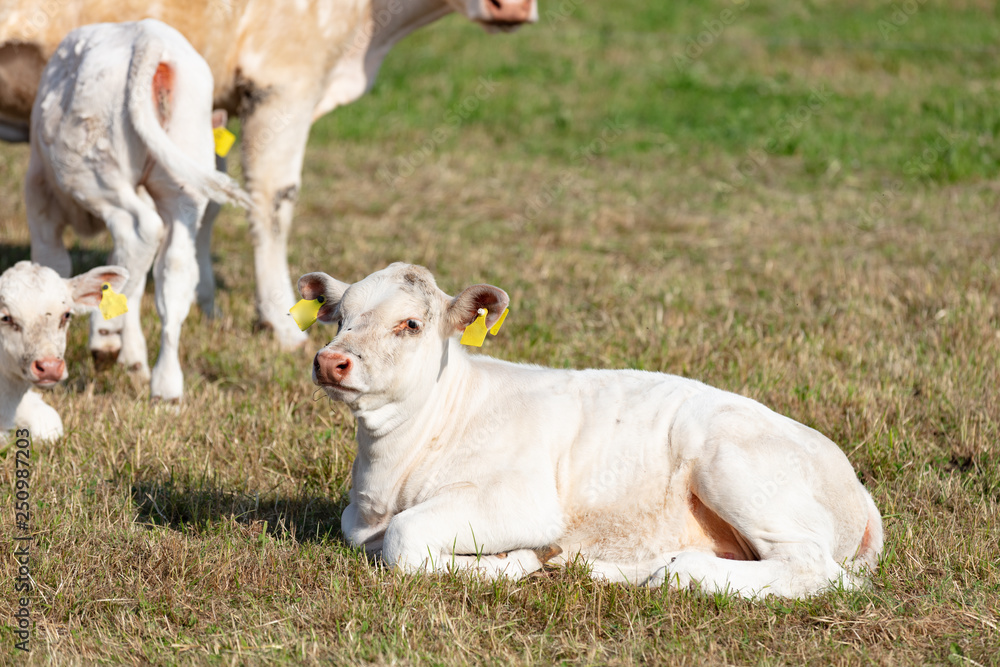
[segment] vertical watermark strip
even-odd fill
[[[14,432],[16,437],[15,460],[15,482],[14,487],[16,532],[14,538],[14,558],[18,566],[15,582],[15,594],[19,596],[16,601],[12,624],[15,638],[15,649],[30,653],[30,632],[31,628],[30,607],[31,580],[30,573],[30,546],[32,539],[30,531],[30,518],[31,437],[28,429],[18,429]]]

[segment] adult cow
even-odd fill
[[[306,339],[286,313],[294,302],[287,261],[287,240],[301,178],[303,157],[311,122],[337,107],[355,100],[370,88],[384,57],[397,40],[455,10],[490,30],[507,30],[538,19],[535,0],[223,0],[165,0],[155,3],[120,0],[0,0],[0,140],[27,141],[28,120],[43,66],[61,40],[72,29],[90,23],[157,18],[178,29],[208,62],[215,80],[215,105],[241,116],[243,171],[256,209],[249,214],[255,252],[256,302],[261,325],[272,328],[283,347],[295,347]]]

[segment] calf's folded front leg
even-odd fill
[[[502,512],[496,510],[501,499],[490,501],[460,492],[440,496],[404,511],[392,518],[386,530],[382,548],[382,557],[386,564],[410,572],[426,571],[433,572],[455,569],[472,571],[491,579],[504,576],[517,579],[542,568],[543,562],[539,555],[545,547],[553,543],[563,529],[557,518],[544,519],[545,512],[531,512],[531,499],[515,508],[505,506]]]

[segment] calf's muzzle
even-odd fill
[[[349,374],[354,364],[348,355],[334,350],[325,349],[320,351],[314,359],[314,372],[318,385],[337,385],[342,384]]]
[[[533,4],[534,0],[483,0],[486,12],[492,22],[501,23],[525,23],[531,19]]]
[[[36,359],[31,366],[31,373],[37,383],[45,384],[58,382],[62,380],[65,373],[65,363],[63,359],[54,357]]]

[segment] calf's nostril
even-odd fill
[[[35,379],[39,381],[47,380],[52,381],[60,381],[66,365],[62,359],[54,358],[46,358],[44,359],[37,359],[32,362],[31,367],[31,372]]]

